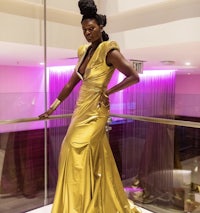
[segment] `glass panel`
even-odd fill
[[[197,74],[191,74],[187,72],[186,74],[177,74],[176,76],[176,80],[175,99],[175,115],[178,116],[185,116],[181,118],[183,118],[186,120],[190,120],[195,118],[199,123],[200,113],[200,95],[199,90],[200,92],[200,86],[199,82],[200,80],[200,76],[197,72]]]
[[[140,74],[140,82],[137,84],[127,88],[123,92],[123,113],[127,114],[136,115],[149,116],[163,118],[173,118],[174,113],[175,87],[175,70],[150,70],[148,71],[144,71],[143,74]]]
[[[52,203],[55,191],[56,183],[57,183],[58,167],[58,162],[60,150],[61,145],[68,128],[71,118],[70,117],[68,118],[58,119],[49,121],[48,136],[48,182],[48,203]]]
[[[0,112],[0,120],[16,119],[36,116],[44,110],[44,67],[40,65],[40,61],[44,61],[44,49],[42,39],[43,41],[42,35],[44,34],[43,21],[40,17],[43,17],[43,5],[36,3],[30,3],[27,1],[15,1],[9,2],[4,1],[0,16],[1,31],[4,33],[0,35],[0,90]]]
[[[8,86],[8,82],[11,82],[12,88],[10,88],[10,92],[6,93],[0,93],[0,99],[4,101],[0,101],[0,110],[4,113],[0,113],[0,120],[10,120],[24,118],[35,117],[42,113],[44,109],[44,94],[42,91],[42,87],[40,92],[32,92],[26,91],[27,88],[27,90],[32,86],[30,86],[31,79],[25,79],[25,76],[22,76],[22,74],[20,71],[16,73],[17,77],[15,76],[11,77],[12,75],[8,78],[7,79],[5,75],[1,78],[0,82],[2,80],[6,82],[7,82],[8,87],[10,87],[10,83]],[[22,89],[25,91],[16,91],[18,87],[19,88],[17,84],[21,84],[21,79],[15,79],[18,77],[26,80],[22,83],[30,85]],[[15,128],[13,124],[14,131],[15,130],[19,130],[17,129],[23,128],[27,129],[28,128],[27,124],[21,124],[19,127],[17,124]],[[43,72],[42,70],[38,76],[37,77],[34,73],[34,79],[41,84],[41,79],[40,77]],[[27,69],[27,75],[32,75],[31,71]],[[38,88],[38,83],[35,83],[35,84],[33,88],[34,91],[34,87]],[[29,123],[31,129],[35,124],[34,123],[30,124]],[[5,91],[6,86],[4,86],[4,88],[0,91]],[[0,74],[1,73],[4,73],[3,69],[2,72],[0,70]],[[13,80],[14,81],[16,82],[12,84]]]
[[[29,119],[36,117],[44,111],[45,73],[44,65],[39,64],[44,61],[44,40],[43,1],[39,0],[33,1],[3,1],[0,14],[0,23],[1,27],[0,42],[0,120],[0,212],[9,213],[13,212],[18,213],[24,212],[44,205],[45,195],[45,155],[46,151],[45,140],[45,125],[43,121],[35,121],[38,119]],[[29,120],[25,122],[21,121]]]
[[[34,122],[36,126],[43,128],[36,128],[26,129],[15,131],[5,131],[0,133],[0,212],[8,213],[15,212],[25,212],[43,205],[44,201],[44,124],[41,120],[40,122]],[[20,129],[25,126],[21,124],[16,125],[12,124],[13,125],[8,125],[0,126],[6,129],[10,129],[14,127]],[[33,122],[29,122],[31,123],[26,123],[27,126],[32,126]]]
[[[75,66],[77,62],[77,50],[80,45],[83,44],[83,39],[81,25],[77,25],[81,20],[74,11],[78,12],[77,2],[73,1],[68,1],[67,3],[63,0],[59,1],[49,0],[47,3],[47,33],[46,31],[47,39],[47,57],[46,61],[47,71],[47,76],[46,80],[47,88],[47,106],[49,106],[57,97],[59,93],[64,86],[68,81],[74,71]],[[48,133],[48,157],[49,161],[48,166],[48,203],[54,202],[53,201],[57,180],[58,166],[58,162],[61,144],[66,133],[70,120],[70,118],[60,119],[50,120],[48,123],[49,130]],[[79,83],[70,95],[57,109],[54,113],[54,115],[60,115],[65,114],[72,113],[74,109],[80,85]]]
[[[138,205],[154,212],[162,212],[166,213],[175,212],[198,212],[200,209],[200,199],[199,201],[200,192],[200,129],[197,128],[169,125],[150,122],[139,121],[131,119],[123,119],[119,117],[114,117],[109,124],[110,128],[109,135],[110,144],[122,179],[127,196]]]

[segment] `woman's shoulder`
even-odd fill
[[[104,48],[105,54],[112,50],[117,49],[115,50],[120,50],[119,46],[116,41],[104,41],[102,44],[102,45],[103,50]]]
[[[79,46],[77,53],[79,58],[84,54],[87,49],[89,45],[88,44],[84,44],[84,45]]]
[[[112,40],[110,40],[102,42],[103,46],[107,47],[111,47],[109,46],[119,48],[119,46],[117,42]]]

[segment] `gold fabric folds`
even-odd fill
[[[52,212],[53,213],[126,213],[137,212],[137,210],[131,210],[125,193],[121,181],[108,141],[105,129],[105,127],[109,114],[109,108],[99,104],[100,95],[104,92],[109,82],[115,68],[106,65],[106,54],[112,49],[119,49],[116,43],[112,41],[107,41],[100,44],[88,64],[84,76],[82,76],[78,73],[78,69],[83,59],[88,46],[86,45],[81,47],[78,52],[79,58],[79,62],[76,68],[76,71],[82,80],[82,84],[74,113],[67,133],[63,141],[60,154],[59,165],[59,172],[57,185]]]

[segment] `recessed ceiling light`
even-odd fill
[[[190,66],[192,64],[189,62],[185,62],[185,64],[186,66]]]
[[[40,65],[44,65],[44,62],[40,62]]]

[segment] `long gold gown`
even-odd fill
[[[105,127],[109,114],[109,108],[99,103],[100,96],[107,87],[113,73],[114,69],[112,66],[107,66],[106,61],[106,56],[109,51],[113,49],[118,49],[116,42],[110,41],[100,43],[95,52],[87,65],[83,78],[78,71],[79,67],[82,62],[87,51],[88,45],[85,45],[78,49],[79,62],[76,67],[76,72],[82,80],[82,84],[74,113],[67,133],[63,141],[60,154],[59,165],[59,173],[55,197],[53,206],[52,213],[122,213],[139,212],[135,209],[131,209],[121,182],[112,152],[109,145],[105,129]]]

